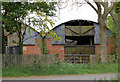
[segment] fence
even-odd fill
[[[91,55],[90,58],[90,63],[91,67],[92,65],[101,63],[101,56],[99,55]],[[119,60],[115,59],[115,55],[109,55],[108,58],[108,63],[118,62],[117,61]]]
[[[27,55],[13,54],[3,54],[2,57],[2,67],[11,66],[25,66],[31,64],[29,65],[34,64],[47,65],[48,66],[57,62],[57,60],[56,56],[52,55]]]
[[[59,55],[59,59],[58,60],[57,56],[53,55],[27,55],[11,54],[7,55],[9,54],[3,54],[2,57],[2,67],[11,66],[24,66],[34,64],[45,65],[49,66],[51,65],[55,65],[56,62],[58,64],[59,63],[63,64],[60,66],[64,66],[69,64],[69,66],[71,65],[73,67],[87,67],[89,63],[90,64],[92,65],[100,63],[100,55],[95,55],[79,54],[63,54]],[[110,63],[114,61],[115,57],[115,55],[111,55],[113,56],[108,56],[108,60]],[[58,61],[59,60],[61,61]]]
[[[66,66],[66,62],[68,64],[73,64],[70,66],[75,67],[88,67],[90,64],[91,66],[95,64],[100,64],[101,62],[101,56],[99,55],[95,55],[81,54],[64,54],[59,56],[60,60],[60,62],[65,64]],[[117,61],[115,58],[115,55],[109,55],[108,58],[108,63],[118,62]],[[73,65],[74,63],[75,65]],[[79,64],[80,65],[78,65],[78,64]],[[77,64],[77,65],[76,65],[76,64]]]

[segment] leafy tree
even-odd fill
[[[117,37],[118,33],[118,29],[116,25],[111,16],[108,16],[107,21],[107,26],[112,32],[113,36],[111,36],[115,38],[115,52],[114,50],[116,57],[118,55],[117,51],[118,43],[118,35]],[[117,19],[117,14],[116,17]]]
[[[117,37],[118,37],[118,54],[119,54],[119,59],[120,59],[120,1],[115,4],[114,10],[110,14],[115,24],[117,30]],[[119,61],[120,61],[120,60]]]
[[[26,26],[30,27],[30,26],[26,24],[23,20],[25,20],[26,16],[28,15],[28,11],[32,13],[33,12],[35,12],[39,10],[40,11],[46,13],[46,16],[52,16],[54,15],[53,11],[55,11],[55,4],[57,3],[50,2],[52,3],[42,2],[35,2],[31,3],[25,2],[3,2],[2,5],[3,6],[2,9],[3,13],[2,11],[3,19],[2,17],[3,21],[3,24],[2,22],[3,26],[2,26],[4,30],[4,28],[9,32],[11,33],[9,34],[13,34],[14,32],[17,33],[17,34],[19,38],[19,44],[18,42],[19,46],[19,52],[20,54],[24,53],[22,52],[23,48],[22,50],[23,45],[24,37],[26,29]]]
[[[2,9],[3,11],[2,15],[3,21],[3,28],[4,28],[9,32],[11,33],[9,34],[14,34],[12,33],[16,32],[19,38],[19,47],[20,51],[19,52],[21,55],[22,51],[22,40],[24,37],[25,31],[24,29],[24,32],[22,32],[23,28],[22,27],[23,21],[21,20],[25,20],[24,19],[27,14],[27,10],[28,10],[25,6],[29,3],[24,3],[26,4],[19,2],[10,2],[6,3],[8,2],[4,2],[2,3],[3,7]]]
[[[119,59],[119,63],[120,61],[120,2],[118,2],[115,7],[115,10],[118,15],[118,49]]]
[[[108,14],[112,11],[115,4],[114,2],[109,8],[109,3],[104,1],[105,0],[101,1],[103,0],[96,1],[98,0],[93,0],[97,7],[98,8],[94,7],[96,6],[94,5],[90,2],[86,0],[87,3],[95,10],[98,15],[98,21],[100,28],[100,40],[101,54],[101,62],[103,63],[107,63],[108,61],[107,53],[106,38],[106,33],[107,23],[106,25],[107,21],[107,18]]]

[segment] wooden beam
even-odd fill
[[[77,35],[81,35],[80,34],[74,31],[67,27],[66,26],[67,29],[77,34]]]

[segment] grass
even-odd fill
[[[91,67],[90,66],[87,68],[83,67],[79,67],[82,65],[78,64],[75,64],[73,65],[78,67],[73,67],[72,68],[73,64],[69,64],[65,65],[64,64],[60,64],[60,66],[57,66],[53,65],[48,67],[48,66],[32,65],[27,66],[23,67],[13,67],[15,66],[11,67],[7,67],[2,69],[2,76],[5,77],[19,77],[34,76],[38,76],[53,75],[64,75],[79,74],[90,74],[105,73],[118,73],[118,64],[116,63],[110,63],[112,64],[108,63],[110,64],[101,64],[95,65]]]

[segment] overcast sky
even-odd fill
[[[96,22],[97,22],[97,18],[98,20],[97,16],[98,16],[96,12],[87,4],[83,4],[82,6],[78,7],[77,8],[76,4],[72,6],[71,7],[69,3],[66,7],[60,10],[60,13],[57,12],[57,14],[58,18],[54,18],[58,21],[55,22],[55,26],[68,21],[78,19],[90,20]]]
[[[84,20],[88,20],[92,21],[97,22],[98,17],[97,19],[98,15],[97,14],[92,7],[87,4],[83,4],[79,7],[78,8],[76,4],[72,5],[74,2],[69,2],[73,0],[69,0],[67,7],[66,4],[61,4],[63,5],[62,9],[59,10],[57,6],[57,12],[55,12],[57,17],[54,17],[52,18],[54,23],[55,23],[54,27],[53,28],[58,25],[65,22],[72,20],[76,20],[79,19]],[[37,16],[35,14],[31,14],[33,15],[29,15],[32,16]],[[50,29],[52,29],[51,25],[50,27],[49,25]],[[92,4],[94,4],[93,2]],[[32,27],[34,27],[33,25]]]

